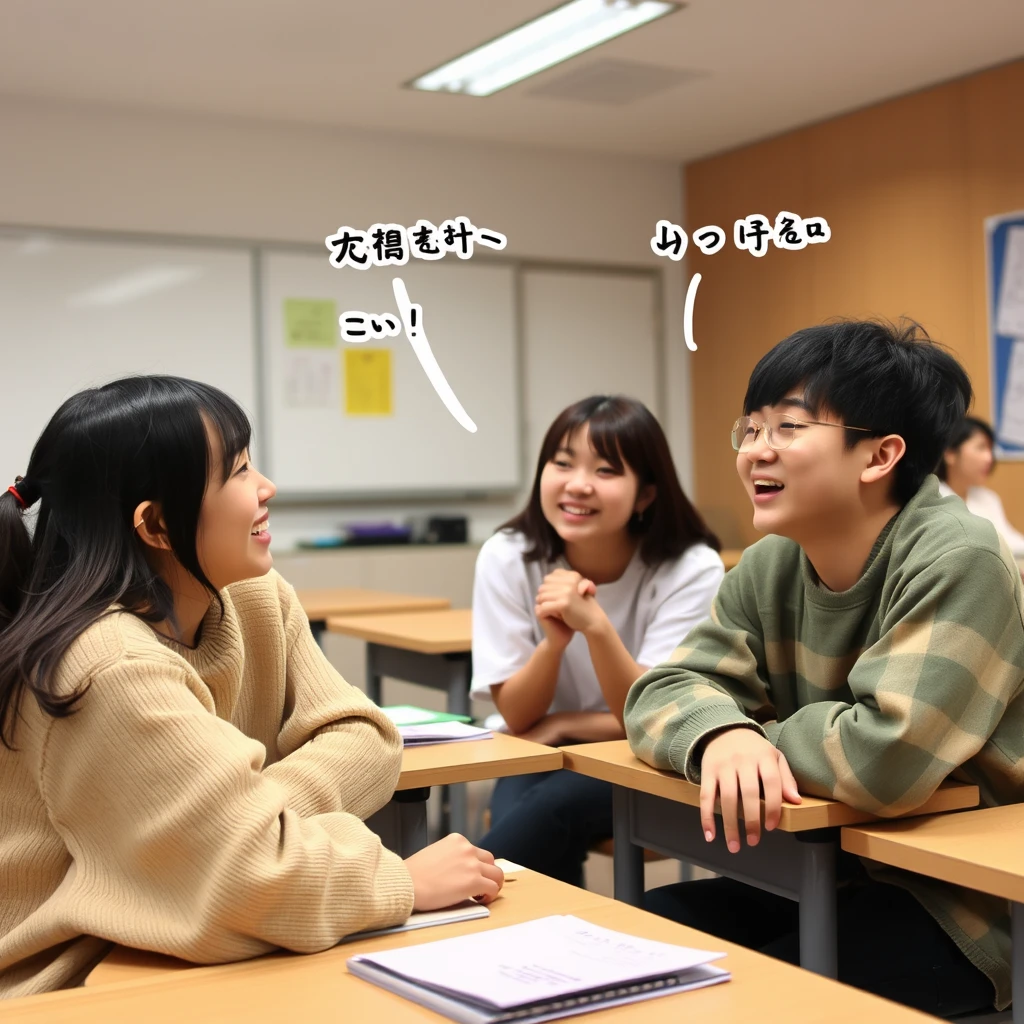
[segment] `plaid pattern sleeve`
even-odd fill
[[[744,609],[742,570],[737,569],[725,576],[712,607],[710,618],[693,628],[673,654],[670,662],[647,671],[631,688],[625,707],[625,724],[629,742],[636,755],[657,768],[677,770],[695,784],[700,782],[699,762],[695,755],[704,740],[716,732],[733,727],[748,727],[767,735],[759,723],[776,718],[767,683],[762,630],[754,608],[751,616]]]
[[[1009,742],[1009,759],[1019,764],[1024,748],[1024,733],[1004,721],[1009,705],[1020,695],[1024,670],[1024,635],[1019,614],[1004,614],[1015,607],[1020,575],[1012,578],[1004,561],[994,552],[961,547],[948,551],[892,587],[880,610],[879,635],[858,657],[848,673],[846,699],[804,704],[769,730],[770,737],[786,757],[803,792],[830,797],[883,817],[904,814],[923,804],[954,768],[973,760],[991,740]],[[1002,789],[992,750],[987,759],[997,770],[988,788]],[[1020,799],[1019,770],[1016,791]]]

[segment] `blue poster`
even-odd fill
[[[993,426],[996,436],[996,456],[1003,459],[1024,460],[1024,211],[989,218],[985,223],[988,276],[988,304],[991,368]]]

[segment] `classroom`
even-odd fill
[[[673,1019],[688,1013],[732,1021],[1024,1021],[1024,867],[1024,739],[1024,456],[1024,7],[1019,0],[867,0],[861,5],[743,0],[300,1],[156,5],[0,0],[0,464],[0,891],[0,1014],[13,1021],[336,1019],[340,999],[354,1020]],[[573,987],[553,982],[572,943],[619,945]],[[521,963],[492,976],[485,948]]]

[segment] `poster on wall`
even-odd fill
[[[1024,460],[1024,211],[991,217],[985,221],[993,426],[996,436],[996,455],[1001,459]]]

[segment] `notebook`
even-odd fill
[[[468,723],[472,721],[471,717],[441,712],[437,712],[422,708],[406,705],[382,707],[381,709],[396,726],[431,724],[454,721]]]
[[[448,908],[432,911],[415,912],[402,924],[379,929],[370,930],[354,933],[342,939],[340,944],[363,939],[439,925],[491,916],[488,907],[470,899]]]
[[[486,739],[492,738],[493,734],[490,730],[455,721],[432,724],[399,726],[399,731],[406,747],[440,743]]]
[[[556,915],[498,929],[372,954],[353,955],[347,962],[349,972],[463,1024],[533,1024],[724,982],[732,975],[710,962],[726,955],[644,939],[598,926],[571,915]]]

